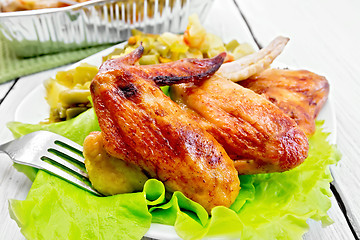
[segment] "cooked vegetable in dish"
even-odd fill
[[[225,61],[233,61],[254,52],[250,45],[246,43],[240,43],[234,39],[225,45],[219,37],[207,32],[200,23],[196,15],[192,15],[189,20],[189,24],[186,32],[182,35],[170,33],[164,33],[160,35],[146,34],[133,29],[133,35],[122,49],[117,49],[107,56],[103,57],[103,62],[109,59],[117,58],[136,49],[141,42],[144,48],[144,53],[137,64],[146,65],[170,62],[185,58],[197,58],[199,59],[213,57],[224,51],[228,53]],[[88,98],[90,96],[88,89],[90,82],[98,70],[95,66],[82,65],[74,69],[58,73],[55,79],[51,79],[45,82],[45,86],[47,90],[47,99],[51,109],[48,122],[55,122],[67,120],[72,118],[91,107]],[[162,90],[166,91],[167,87]]]
[[[89,89],[90,83],[98,71],[97,67],[86,64],[82,64],[74,69],[66,71],[61,71],[56,74],[55,78],[51,78],[45,81],[44,85],[46,90],[46,99],[50,107],[50,114],[48,122],[57,122],[71,119],[91,107],[90,99],[90,91]]]
[[[227,52],[227,56],[225,62],[233,61],[254,52],[253,48],[248,43],[240,43],[236,40],[233,40],[226,44],[222,40],[221,38],[213,34],[206,32],[205,28],[201,25],[197,16],[193,14],[189,19],[189,23],[187,29],[183,35],[175,34],[166,32],[160,35],[149,34],[145,34],[137,30],[133,30],[133,36],[129,38],[128,42],[124,48],[115,50],[112,54],[103,58],[103,61],[113,58],[119,57],[132,51],[141,43],[144,48],[144,54],[139,61],[139,65],[145,65],[163,63],[174,61],[185,58],[209,58],[214,57],[222,52]]]
[[[69,2],[75,3],[79,3],[88,1],[90,0],[71,0],[67,1],[49,0],[5,0],[1,2],[0,3],[0,7],[1,11],[6,12],[21,11],[28,10],[32,10],[48,8],[52,8],[65,7],[70,5]]]

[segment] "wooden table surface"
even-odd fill
[[[323,229],[320,224],[314,221],[309,221],[310,231],[304,235],[304,239],[360,239],[360,133],[360,60],[360,1],[354,0],[337,1],[333,0],[294,0],[290,1],[282,0],[216,0],[204,24],[207,30],[223,37],[225,42],[235,38],[241,41],[250,43],[255,47],[263,47],[275,37],[279,35],[287,36],[291,39],[284,52],[279,56],[278,61],[300,68],[311,70],[326,77],[330,83],[332,104],[336,115],[336,142],[342,154],[342,159],[339,164],[331,168],[334,179],[331,188],[333,192],[332,206],[328,213],[335,223]],[[10,219],[7,208],[8,204],[7,200],[11,198],[24,199],[31,183],[23,174],[18,172],[12,167],[11,162],[1,159],[0,166],[0,239],[19,239],[23,238],[15,222]],[[62,67],[19,79],[0,85],[0,144],[11,139],[11,134],[6,128],[5,123],[12,120],[16,106],[31,90],[57,71],[66,67]]]

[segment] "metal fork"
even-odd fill
[[[101,196],[102,195],[87,184],[69,173],[60,167],[68,169],[82,178],[88,181],[88,174],[70,162],[76,163],[79,165],[84,166],[84,159],[82,155],[83,147],[76,143],[60,135],[46,131],[37,131],[1,145],[0,146],[0,151],[5,153],[16,163],[29,166],[49,172],[92,193]],[[52,164],[48,162],[56,163]],[[55,165],[61,165],[59,167]]]

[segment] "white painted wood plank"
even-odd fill
[[[349,230],[347,223],[345,218],[343,214],[339,213],[339,208],[336,199],[332,196],[331,201],[333,206],[328,213],[335,223],[327,227],[323,228],[320,222],[317,222],[313,220],[308,221],[310,228],[309,232],[305,233],[303,237],[304,240],[350,240],[355,238]]]
[[[4,154],[0,152],[0,223],[0,239],[24,239],[16,223],[10,218],[8,210],[8,199],[25,199],[28,192],[31,186],[31,181],[23,174],[17,171],[12,165],[12,161]],[[65,67],[59,68],[32,75],[22,78],[20,78],[6,98],[4,100],[0,106],[0,144],[13,139],[11,132],[6,127],[6,123],[13,120],[15,112],[15,108],[23,99],[28,93],[44,81],[49,76],[53,76],[56,72],[64,69]]]
[[[331,93],[333,97],[337,120],[337,145],[344,156],[338,166],[332,168],[332,172],[335,179],[335,185],[345,203],[349,218],[354,226],[358,236],[360,235],[360,178],[360,167],[358,159],[360,155],[360,142],[358,136],[360,136],[360,130],[358,126],[360,122],[359,99],[360,83],[358,79],[360,75],[359,61],[358,57],[360,53],[360,14],[360,2],[353,0],[340,1],[330,0],[296,0],[292,1],[280,0],[269,1],[263,0],[236,0],[251,25],[256,37],[262,45],[266,45],[271,39],[278,35],[290,36],[291,40],[284,53],[279,57],[279,61],[287,63],[314,71],[327,77],[331,85]]]
[[[14,81],[9,81],[11,82],[8,82],[0,84],[0,103],[1,101],[6,95],[6,94],[14,83]]]

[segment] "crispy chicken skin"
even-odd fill
[[[308,150],[308,141],[306,136],[302,130],[298,127],[294,120],[283,113],[279,108],[263,97],[217,74],[205,81],[201,85],[187,84],[175,85],[171,87],[172,98],[185,108],[191,108],[187,111],[193,112],[194,119],[198,121],[202,127],[215,137],[218,142],[222,144],[228,154],[235,162],[235,166],[240,174],[252,174],[270,172],[279,172],[288,170],[297,166],[303,162],[307,156]]]
[[[325,77],[316,74],[306,70],[294,70],[272,69],[268,69],[246,80],[239,82],[239,84],[260,94],[279,107],[284,112],[293,119],[306,134],[306,135],[311,136],[315,131],[315,120],[320,110],[326,101],[329,93],[329,84]]]
[[[212,59],[204,60],[197,60],[189,59],[159,65],[137,66],[132,66],[142,55],[143,48],[140,47],[131,53],[121,58],[106,61],[101,67],[99,72],[92,81],[90,89],[96,112],[102,132],[105,150],[111,155],[140,167],[150,176],[158,179],[164,183],[166,188],[171,191],[181,191],[189,198],[199,203],[210,213],[212,208],[219,205],[229,207],[234,201],[240,189],[238,175],[233,162],[219,143],[183,110],[160,90],[157,84],[161,85],[192,81],[197,82],[211,76],[221,65],[226,55],[222,54]]]

